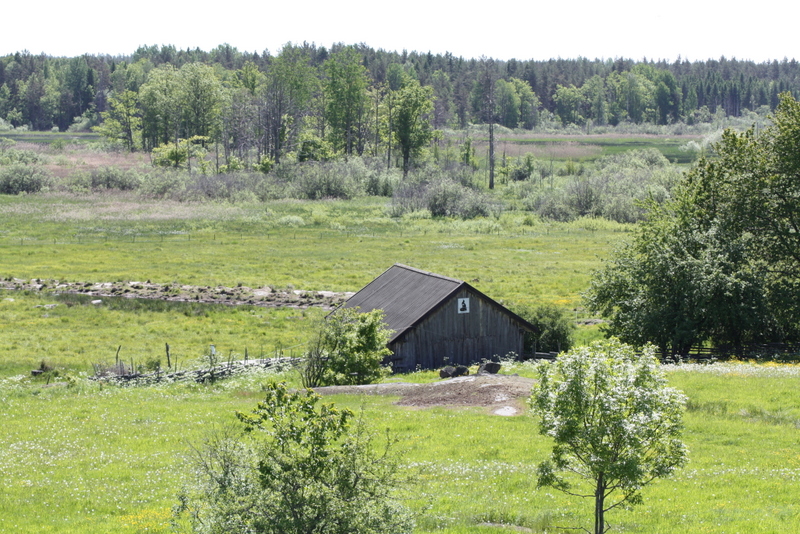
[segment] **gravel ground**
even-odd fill
[[[357,386],[328,386],[314,389],[321,395],[344,394],[361,394],[399,396],[397,405],[421,408],[437,406],[458,407],[483,407],[490,413],[502,416],[510,416],[521,415],[527,411],[526,401],[529,397],[534,380],[513,375],[492,374],[480,374],[447,379],[427,384],[395,382]]]

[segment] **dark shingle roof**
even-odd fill
[[[449,296],[467,284],[463,281],[424,271],[400,264],[395,264],[346,301],[345,308],[359,307],[363,313],[377,309],[384,310],[386,323],[393,332],[390,343],[421,319],[432,309]]]

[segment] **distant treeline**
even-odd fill
[[[393,88],[392,65],[398,65],[422,86],[431,88],[434,106],[429,118],[433,128],[462,128],[471,123],[496,122],[510,128],[534,128],[544,120],[550,124],[615,125],[621,123],[688,124],[710,121],[715,114],[738,116],[746,110],[763,112],[774,109],[782,91],[800,96],[800,66],[794,59],[761,63],[731,59],[674,62],[620,59],[584,59],[518,60],[466,59],[447,53],[391,52],[362,45],[350,46],[336,44],[328,48],[307,43],[285,46],[278,54],[242,52],[226,44],[211,50],[179,50],[172,46],[143,46],[127,57],[88,55],[66,58],[20,52],[0,58],[0,127],[25,127],[42,130],[88,127],[102,120],[98,114],[110,110],[110,98],[130,90],[138,96],[143,86],[152,82],[152,75],[169,65],[178,71],[189,65],[211,66],[214,77],[224,88],[249,88],[254,97],[259,74],[269,75],[284,56],[292,65],[301,62],[322,85],[330,75],[329,62],[344,50],[354,50],[366,75],[366,89],[374,89],[373,102],[382,98],[379,88]],[[320,111],[327,106],[323,92],[310,86],[299,88],[310,107],[303,111],[304,118],[314,115],[313,102]],[[492,98],[486,98],[486,79],[491,79]],[[181,132],[183,137],[209,133]],[[491,100],[491,114],[485,109]]]

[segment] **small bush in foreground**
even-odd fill
[[[310,391],[290,393],[285,384],[269,384],[266,389],[266,397],[250,414],[236,413],[244,429],[211,438],[196,454],[195,461],[201,480],[197,487],[182,494],[176,512],[176,523],[195,533],[244,532],[255,534],[409,534],[413,526],[409,512],[395,501],[393,494],[400,484],[395,460],[391,450],[392,440],[388,439],[384,447],[376,447],[362,419],[348,409],[338,410],[331,404],[316,405],[321,397]]]

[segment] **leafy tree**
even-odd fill
[[[539,119],[539,108],[541,105],[540,101],[527,82],[516,78],[510,78],[509,82],[513,84],[517,95],[519,98],[519,120],[522,127],[527,129],[531,129],[538,125]]]
[[[580,89],[574,86],[565,86],[559,85],[553,97],[557,106],[556,111],[563,125],[573,124],[582,125],[585,121],[584,109],[586,108],[586,100]]]
[[[542,362],[538,368],[539,381],[534,385],[530,406],[540,419],[539,428],[541,434],[553,438],[554,444],[550,458],[538,466],[538,487],[550,486],[572,495],[594,499],[594,534],[602,534],[609,530],[605,517],[606,512],[620,506],[642,503],[641,489],[655,479],[668,476],[687,461],[687,450],[681,439],[684,396],[676,390],[668,387],[651,345],[638,355],[632,347],[615,340],[609,340],[576,349],[552,362]]]
[[[581,91],[584,96],[587,106],[587,116],[598,125],[606,125],[608,120],[607,107],[607,99],[605,83],[603,78],[598,75],[588,79],[581,88]]]
[[[753,129],[743,133],[727,130],[718,144],[714,148],[717,158],[701,161],[696,170],[688,177],[706,221],[717,219],[739,232],[749,232],[755,236],[760,250],[773,265],[776,273],[781,273],[796,279],[800,278],[800,157],[800,103],[788,93],[783,93],[772,119],[772,124],[759,134]]]
[[[149,73],[147,81],[141,88],[139,94],[142,113],[143,142],[146,149],[150,149],[161,144],[169,142],[176,142],[180,134],[180,85],[178,79],[178,71],[168,64],[154,69]]]
[[[607,265],[595,274],[586,297],[590,309],[612,319],[607,331],[631,343],[655,342],[665,354],[685,354],[694,346],[705,341],[739,350],[750,344],[771,341],[793,341],[799,337],[800,287],[800,186],[797,178],[800,171],[795,148],[800,140],[800,103],[784,94],[770,126],[758,136],[754,130],[739,134],[728,130],[715,148],[716,159],[702,161],[688,176],[673,201],[661,207],[651,204],[648,220],[640,226],[632,242],[618,250]]]
[[[497,108],[496,112],[499,123],[508,128],[517,128],[519,123],[521,99],[516,91],[516,86],[512,83],[501,79],[496,81],[496,94],[495,98]]]
[[[181,67],[179,74],[179,99],[178,103],[183,115],[182,127],[184,135],[188,137],[198,136],[210,138],[215,138],[219,128],[219,121],[223,97],[223,86],[216,76],[212,67],[199,63],[189,63]]]
[[[681,225],[683,215],[670,208],[650,207],[650,219],[642,223],[632,243],[622,245],[603,269],[595,273],[585,297],[589,309],[610,319],[605,331],[635,345],[654,342],[665,356],[688,353],[692,347],[706,341],[740,347],[744,344],[769,338],[772,322],[764,291],[764,270],[749,262],[747,241],[728,235],[721,235],[714,229],[702,231]]]
[[[383,359],[392,353],[386,346],[391,334],[384,324],[382,309],[362,313],[356,308],[341,308],[329,316],[321,326],[305,355],[305,360],[302,375],[304,386],[367,384],[375,381],[382,377],[386,370],[383,366]]]
[[[138,96],[135,92],[126,90],[118,95],[112,95],[108,100],[109,110],[101,113],[103,120],[102,124],[93,128],[96,131],[111,140],[121,141],[129,151],[134,151],[141,147],[141,138],[142,122],[140,112],[138,108]]]
[[[430,116],[433,111],[433,91],[430,86],[424,87],[412,78],[407,77],[400,89],[391,96],[394,103],[394,109],[392,125],[392,131],[400,147],[403,161],[403,176],[407,176],[412,158],[432,139]]]
[[[318,88],[319,84],[308,58],[302,49],[287,44],[271,64],[260,97],[260,114],[263,126],[265,146],[265,151],[276,163],[280,163],[281,157],[287,149],[291,150],[297,142],[305,118],[309,112],[312,98]]]
[[[245,532],[255,534],[395,534],[410,533],[413,525],[408,511],[397,502],[394,496],[402,481],[398,476],[397,462],[392,450],[393,440],[388,438],[382,448],[376,445],[363,420],[348,409],[339,410],[329,403],[316,406],[321,397],[311,391],[290,392],[284,384],[269,384],[264,398],[250,414],[236,413],[243,429],[211,437],[204,446],[196,451],[195,464],[200,476],[199,484],[182,492],[175,522],[196,533]]]
[[[350,155],[356,152],[360,155],[363,150],[364,137],[362,129],[369,105],[367,94],[368,81],[366,68],[362,65],[360,56],[354,47],[348,46],[335,53],[323,64],[327,77],[325,81],[326,119],[330,126],[330,135],[332,143],[336,149]]]

